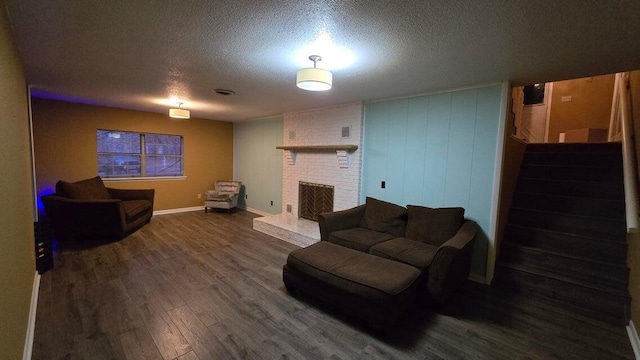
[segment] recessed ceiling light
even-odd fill
[[[236,94],[235,93],[235,91],[227,89],[215,89],[212,91],[217,94],[227,96]]]

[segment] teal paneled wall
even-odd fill
[[[243,182],[244,188],[239,203],[240,207],[258,210],[265,213],[280,214],[282,207],[282,180],[283,152],[274,147],[282,145],[284,121],[282,117],[272,118],[240,123],[234,123],[234,179]]]
[[[496,85],[432,95],[366,104],[365,109],[365,127],[362,202],[369,196],[402,205],[412,204],[433,207],[443,207],[460,206],[466,209],[465,217],[477,221],[483,231],[475,243],[472,273],[481,276],[485,275],[490,232],[494,176],[497,145],[501,140],[499,133],[502,85]],[[382,180],[386,186],[381,188]]]

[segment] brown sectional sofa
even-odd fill
[[[363,318],[375,326],[387,326],[395,321],[416,297],[426,298],[437,304],[445,302],[449,297],[469,276],[473,245],[478,227],[474,221],[464,219],[464,208],[443,208],[437,209],[410,205],[405,207],[368,197],[366,203],[351,209],[318,215],[321,242],[306,248],[293,251],[289,256],[283,270],[283,279],[288,290],[300,290]]]
[[[55,235],[60,241],[64,241],[71,237],[78,238],[110,238],[121,239],[149,222],[153,213],[154,189],[130,190],[107,188],[99,176],[92,178],[72,183],[63,181],[57,181],[55,194],[41,196],[47,216],[51,222]]]

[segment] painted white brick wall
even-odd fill
[[[300,181],[330,185],[334,186],[334,211],[347,209],[359,205],[362,163],[363,133],[363,103],[352,103],[329,108],[284,114],[284,122],[283,145],[358,145],[358,150],[349,153],[349,168],[340,168],[336,151],[308,152],[295,152],[295,165],[290,165],[283,155],[283,186],[282,213],[287,214],[287,204],[291,205],[292,209],[291,214],[298,216],[298,187]],[[350,133],[348,138],[342,138],[342,127],[350,127]],[[293,131],[294,139],[289,138]]]

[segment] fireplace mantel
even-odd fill
[[[348,152],[352,152],[358,149],[358,145],[293,145],[289,146],[277,146],[276,149],[280,149],[285,151],[285,157],[290,165],[295,165],[295,152],[331,152],[335,151],[338,159],[339,167],[342,168],[349,168],[349,157]]]
[[[276,149],[279,149],[293,151],[341,151],[339,150],[348,151],[354,151],[358,149],[358,145],[297,145],[295,146],[277,146]]]

